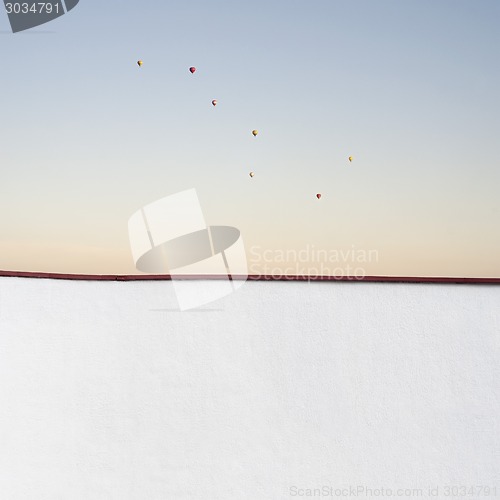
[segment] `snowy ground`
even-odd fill
[[[500,497],[500,404],[499,381],[500,341],[500,285],[268,282],[249,282],[233,294],[195,310],[179,312],[171,282],[78,282],[0,277],[0,499],[28,499],[167,499],[262,500],[308,497],[341,498],[358,491],[358,497],[371,498],[392,492],[392,497],[428,497],[430,488],[444,499],[447,486],[490,487]]]

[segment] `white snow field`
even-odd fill
[[[500,285],[297,282],[248,282],[234,293],[195,310],[179,311],[171,281],[110,282],[73,281],[0,277],[0,498],[7,500],[160,499],[267,500],[295,498],[349,498],[402,497],[445,498],[449,488],[477,488],[468,498],[483,498],[487,488],[500,497],[500,404],[499,381],[500,347]]]

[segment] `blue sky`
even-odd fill
[[[0,51],[3,63],[1,104],[2,122],[0,221],[0,270],[133,273],[126,223],[131,214],[147,203],[185,189],[196,188],[208,223],[238,226],[248,249],[300,249],[308,245],[328,249],[353,248],[378,251],[379,261],[367,264],[366,274],[482,276],[499,276],[500,160],[497,135],[500,128],[500,4],[496,1],[427,0],[411,1],[224,1],[146,2],[82,0],[74,10],[51,23],[24,33],[10,34],[7,16],[0,16]],[[257,139],[251,136],[252,129],[260,130]],[[193,76],[188,71],[190,65],[198,68]]]

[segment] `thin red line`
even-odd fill
[[[250,281],[322,281],[331,282],[335,281],[350,282],[382,282],[405,283],[449,283],[472,284],[500,284],[500,278],[481,278],[459,277],[418,277],[386,276],[367,276],[358,278],[354,277],[314,276],[309,277],[301,276],[293,276],[251,275],[246,278]],[[27,272],[10,271],[0,271],[0,277],[36,278],[43,279],[80,280],[87,281],[145,281],[162,280],[167,281],[173,278],[167,274],[161,275],[153,275],[149,274],[139,275],[97,275]],[[227,279],[226,275],[188,275],[180,276],[176,275],[174,279],[191,279],[195,280],[206,279]],[[238,280],[245,279],[245,276],[232,275],[233,279]]]

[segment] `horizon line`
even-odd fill
[[[361,277],[351,276],[332,276],[276,275],[221,275],[207,274],[177,275],[173,277],[169,274],[141,274],[135,275],[123,274],[82,274],[16,271],[0,271],[0,277],[30,278],[37,279],[51,279],[81,281],[152,281],[193,280],[211,280],[224,279],[237,280],[260,281],[319,281],[332,282],[336,281],[345,282],[382,282],[405,283],[444,283],[467,284],[500,284],[500,278],[485,277],[481,278],[433,276],[365,276]]]

